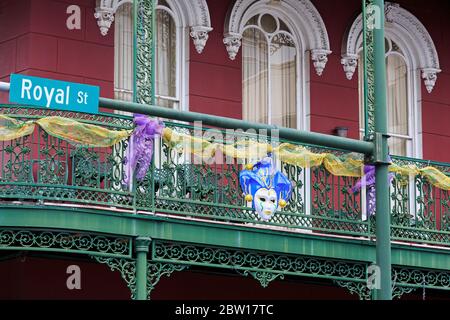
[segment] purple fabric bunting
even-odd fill
[[[367,205],[367,210],[368,216],[374,215],[376,210],[376,188],[375,190],[376,175],[375,166],[371,165],[364,165],[364,176],[351,188],[351,192],[355,193],[359,191],[364,187],[366,187]],[[394,177],[394,173],[389,173],[389,183],[388,188]],[[389,162],[392,159],[389,157]]]
[[[136,127],[129,141],[129,145],[127,149],[124,161],[125,167],[124,181],[122,182],[129,187],[134,173],[135,173],[137,181],[141,181],[144,178],[152,162],[154,138],[161,135],[165,124],[161,120],[149,118],[148,116],[138,114],[134,114],[134,123]]]

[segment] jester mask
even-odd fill
[[[246,166],[246,170],[241,171],[239,175],[240,184],[245,196],[246,201],[252,203],[252,206],[262,219],[266,221],[270,220],[279,207],[285,207],[290,198],[292,191],[292,185],[288,178],[281,172],[274,169],[273,160],[271,157],[267,157],[253,165],[251,164]]]

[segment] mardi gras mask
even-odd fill
[[[279,206],[282,208],[287,204],[291,195],[292,189],[291,183],[285,175],[279,171],[275,171],[272,158],[267,157],[254,165],[247,166],[247,170],[241,171],[239,176],[241,187],[245,195],[245,199],[249,202],[252,202],[252,206],[263,220],[267,221],[273,216]]]

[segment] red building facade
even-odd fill
[[[159,60],[160,65],[174,63],[173,84],[161,84],[159,102],[178,109],[252,121],[244,112],[245,42],[242,34],[232,32],[243,29],[253,15],[272,14],[281,20],[286,19],[287,29],[296,43],[294,105],[295,128],[333,135],[338,127],[348,128],[348,138],[360,139],[360,79],[357,68],[352,71],[351,63],[345,60],[353,41],[359,46],[358,41],[351,38],[358,35],[357,19],[361,11],[361,0],[259,1],[261,8],[251,9],[255,1],[214,0],[196,1],[205,6],[187,5],[175,0],[167,0],[158,2],[159,9],[170,13],[175,29],[167,31],[176,36],[175,42],[160,37],[161,45],[172,46],[174,62]],[[101,97],[127,99],[127,80],[121,79],[131,73],[129,50],[119,47],[118,40],[125,47],[127,36],[125,9],[131,6],[129,1],[57,0],[0,0],[0,81],[9,82],[9,74],[16,73],[101,86]],[[387,34],[404,59],[406,79],[403,89],[406,102],[398,102],[406,108],[402,125],[407,127],[404,139],[408,145],[400,155],[450,163],[450,90],[450,39],[447,34],[450,30],[448,18],[450,3],[444,0],[398,0],[389,8]],[[62,260],[57,257],[44,258],[25,255],[10,258],[0,264],[0,279],[9,280],[0,290],[0,298],[128,298],[128,292],[119,274],[100,272],[107,267],[81,261],[86,278],[81,291],[68,291],[65,284],[66,265],[79,264],[76,260]],[[205,273],[196,270],[181,272],[162,280],[152,295],[153,299],[190,298],[198,299],[213,298],[223,299],[244,298],[266,299],[355,298],[342,288],[335,287],[328,283],[301,281],[276,281],[265,290],[251,280],[218,273]],[[80,7],[80,28],[70,30],[66,25],[69,15],[66,10],[71,4]],[[102,18],[93,14],[104,4],[108,4],[116,18],[111,24],[111,17]],[[49,280],[45,290],[38,290],[30,284],[42,280]],[[288,12],[300,8],[314,8],[314,12]],[[0,93],[0,103],[7,103],[7,93]],[[223,40],[233,40],[233,36],[239,38],[240,46]],[[205,30],[208,36],[205,44],[201,39]],[[322,19],[314,25],[308,25],[317,18]],[[156,81],[171,82],[161,78]],[[18,285],[15,279],[22,279]]]
[[[68,15],[66,9],[74,1],[3,1],[2,6],[3,16],[1,42],[2,63],[1,80],[7,81],[10,73],[21,73],[83,83],[100,85],[102,97],[114,97],[114,23],[106,36],[102,36],[93,13],[96,5],[91,1],[81,1],[81,29],[69,30],[65,26]],[[309,101],[309,126],[312,131],[334,135],[335,128],[341,126],[349,128],[349,137],[358,138],[359,118],[359,98],[357,73],[351,80],[347,79],[341,63],[346,34],[360,11],[360,3],[356,0],[342,5],[338,2],[311,1],[323,20],[328,34],[331,52],[322,76],[318,76],[311,61],[304,67],[309,88],[305,99]],[[223,42],[225,20],[231,4],[226,1],[207,1],[211,24],[209,38],[201,54],[196,51],[193,41],[189,41],[189,52],[184,53],[187,81],[185,94],[189,110],[242,119],[242,49],[234,60],[230,60]],[[418,2],[398,1],[399,5],[417,18],[425,27],[435,45],[441,71],[432,92],[428,93],[423,82],[416,91],[422,118],[420,132],[423,158],[438,161],[448,161],[446,154],[441,152],[448,144],[449,133],[445,131],[446,114],[450,99],[445,91],[450,77],[445,68],[448,63],[449,45],[445,35],[447,28],[445,18],[447,4],[442,1],[434,1],[426,5]],[[220,74],[220,77],[209,77],[207,82],[204,74]],[[183,30],[188,33],[189,25]]]

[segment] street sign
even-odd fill
[[[99,102],[99,87],[94,86],[42,78],[24,75],[12,74],[10,80],[10,95],[9,102],[15,103],[43,108],[79,112],[97,114]]]

